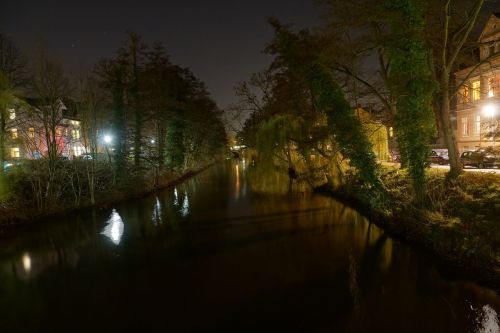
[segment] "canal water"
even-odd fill
[[[229,161],[213,167],[180,185],[153,196],[43,224],[0,242],[0,332],[265,332],[499,332],[500,296],[493,291],[443,273],[431,259],[390,238],[355,211],[331,199],[315,195],[295,195],[277,196],[252,193],[244,161]]]

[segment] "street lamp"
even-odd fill
[[[493,104],[487,104],[483,106],[483,114],[491,119],[495,116],[496,110],[496,106]]]
[[[103,139],[105,144],[108,145],[112,143],[113,139],[111,135],[105,135]]]

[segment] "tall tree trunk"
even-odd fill
[[[449,91],[446,77],[443,77],[441,84],[442,89],[441,94],[441,101],[439,109],[438,108],[440,122],[441,122],[444,139],[448,152],[449,159],[450,165],[450,177],[454,178],[460,174],[464,170],[460,158],[456,138],[450,118],[450,104]],[[443,76],[447,74],[444,72]]]

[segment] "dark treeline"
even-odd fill
[[[139,35],[128,32],[126,40],[112,58],[102,59],[87,73],[78,77],[67,77],[61,63],[47,53],[43,46],[38,47],[36,54],[28,59],[7,36],[0,34],[0,159],[2,163],[2,201],[5,207],[31,206],[37,211],[47,211],[67,206],[86,205],[142,192],[166,185],[172,177],[204,166],[224,154],[227,148],[225,128],[221,120],[221,111],[210,96],[204,84],[190,70],[171,63],[168,55],[162,44],[147,45]]]

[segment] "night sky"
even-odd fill
[[[16,43],[24,49],[31,49],[38,38],[44,40],[52,52],[75,74],[82,67],[91,67],[99,58],[112,56],[124,39],[126,31],[134,31],[144,36],[147,42],[162,41],[175,64],[189,67],[206,85],[221,108],[236,100],[232,89],[236,83],[249,78],[251,73],[262,70],[269,63],[269,58],[261,53],[266,43],[271,40],[273,32],[267,22],[268,16],[276,16],[285,23],[293,23],[298,27],[311,27],[319,24],[319,11],[312,0],[214,0],[154,1],[150,0],[134,1],[119,0],[108,1],[15,0],[2,2],[0,13],[0,30],[14,39]]]

